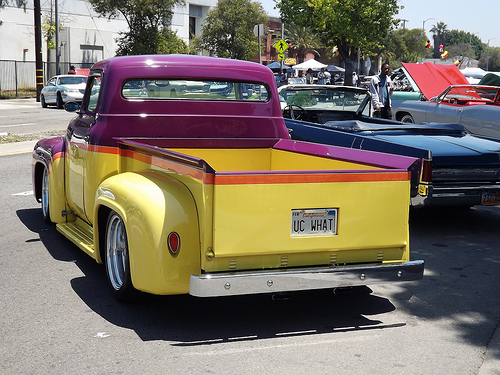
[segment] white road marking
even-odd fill
[[[35,123],[26,123],[22,124],[15,124],[5,125],[1,125],[0,128],[12,127],[19,126],[32,126],[37,124]]]
[[[32,195],[33,193],[33,191],[29,190],[31,191],[28,191],[12,194],[14,196],[25,196]]]

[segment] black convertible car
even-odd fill
[[[279,90],[285,122],[293,139],[416,157],[424,160],[417,191],[412,194],[411,205],[416,206],[443,205],[463,206],[486,205],[500,205],[500,141],[471,135],[461,125],[433,123],[412,124],[380,119],[371,117],[371,100],[369,92],[362,88],[344,86],[316,85],[302,85],[282,86]]]

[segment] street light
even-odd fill
[[[422,28],[425,34],[425,22],[432,19],[437,19],[434,17],[433,17],[423,20],[423,26]]]
[[[486,71],[488,71],[489,65],[489,46],[490,40],[496,39],[494,38],[490,38],[489,40],[488,38],[487,49],[487,56],[486,67]]]

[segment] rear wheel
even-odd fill
[[[46,167],[44,167],[43,170],[42,174],[41,189],[41,204],[42,214],[43,220],[47,223],[51,223],[50,215],[49,210],[49,178],[48,171]]]
[[[108,217],[105,234],[105,265],[107,277],[113,295],[120,301],[131,301],[135,291],[132,284],[131,279],[129,259],[129,253],[127,235],[125,225],[122,218],[116,212],[111,211]]]
[[[412,115],[407,113],[403,115],[400,119],[401,122],[406,123],[414,123],[414,120],[412,116],[410,116]]]

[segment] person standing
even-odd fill
[[[358,77],[356,72],[354,70],[352,73],[352,86],[353,86],[357,87]]]
[[[373,116],[382,118],[387,119],[392,119],[391,100],[392,91],[395,89],[389,76],[390,68],[389,63],[384,63],[381,70],[380,74],[373,77],[370,82],[370,91],[372,98],[372,102],[374,110]]]
[[[318,74],[318,84],[325,85],[326,83],[326,77],[327,79],[325,72],[325,68],[321,68],[320,72]]]
[[[307,71],[306,76],[306,83],[308,84],[312,84],[314,83],[313,72],[311,68],[310,67]]]

